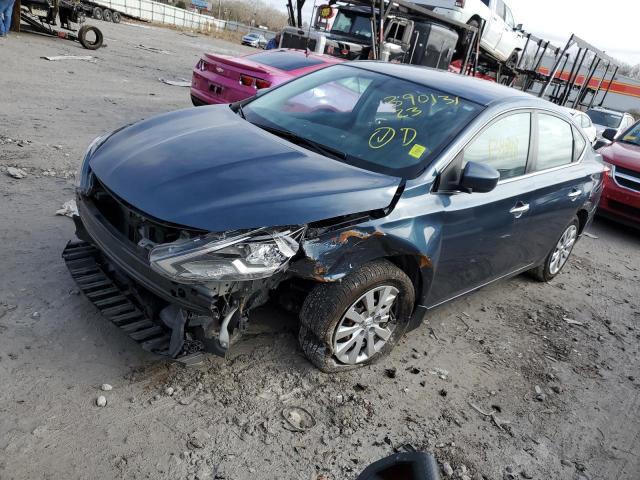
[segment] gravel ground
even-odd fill
[[[415,448],[433,451],[441,462],[450,463],[454,478],[637,479],[640,471],[640,286],[640,233],[599,219],[577,246],[567,269],[551,284],[539,284],[524,276],[493,285],[432,312],[423,326],[403,341],[386,362],[332,377],[316,371],[303,357],[296,343],[296,319],[271,306],[255,312],[249,332],[226,360],[209,356],[205,365],[188,370],[146,354],[107,321],[78,293],[59,255],[74,231],[71,220],[53,213],[73,195],[73,177],[85,147],[98,134],[149,115],[190,106],[188,89],[165,85],[157,79],[190,79],[190,69],[202,51],[235,54],[250,50],[225,42],[166,29],[100,22],[108,47],[92,53],[71,42],[22,33],[0,41],[0,272],[0,479],[74,478],[269,479],[351,479],[370,462],[400,449]],[[304,432],[291,431],[281,415],[284,407],[303,407],[315,418],[315,426]],[[46,61],[41,55],[95,55],[95,61]],[[7,166],[21,167],[28,175],[17,181],[4,173]],[[95,406],[98,396],[105,396],[106,407]]]

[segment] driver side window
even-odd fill
[[[529,154],[531,123],[531,113],[519,113],[507,116],[497,121],[487,128],[464,149],[462,167],[469,161],[486,164],[496,169],[500,174],[500,180],[516,177],[525,174]]]

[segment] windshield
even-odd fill
[[[418,174],[430,160],[482,110],[481,106],[459,97],[419,84],[352,66],[339,65],[326,68],[297,79],[259,97],[243,107],[243,113],[248,121],[263,128],[288,133],[286,139],[292,140],[291,134],[339,153],[340,160],[374,171],[404,177],[412,177]]]
[[[331,29],[331,33],[350,35],[370,39],[372,35],[371,30],[371,21],[368,16],[354,12],[350,12],[340,11],[336,17],[336,18]]]
[[[606,112],[595,110],[590,110],[586,112],[591,119],[593,123],[599,125],[604,126],[608,128],[618,128],[622,120],[622,115],[614,113]]]
[[[634,144],[632,145],[640,146],[640,122],[638,122],[621,137],[620,141],[624,143]]]

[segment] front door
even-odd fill
[[[442,188],[437,194],[440,204],[442,230],[436,267],[427,305],[432,306],[442,302],[527,266],[530,260],[526,243],[527,233],[523,225],[530,208],[530,194],[516,180],[525,174],[530,155],[531,133],[531,112],[519,112],[504,116],[495,121],[471,141],[459,156],[442,174],[442,178],[456,178],[456,171],[460,172],[467,161],[489,164],[500,172],[500,182],[493,191],[486,193],[472,193],[454,192],[456,181],[449,186],[441,182]]]

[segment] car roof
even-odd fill
[[[263,53],[272,53],[283,52],[295,55],[302,56],[310,57],[329,64],[339,63],[343,63],[345,60],[341,58],[328,55],[319,54],[313,53],[303,49],[283,48],[279,48],[275,49],[269,50]]]
[[[430,87],[486,106],[490,104],[507,100],[525,99],[537,104],[542,104],[546,106],[555,106],[549,102],[519,90],[482,79],[421,66],[374,61],[355,61],[344,64],[350,66],[392,76]]]
[[[258,55],[270,55],[286,53],[287,54],[293,56],[312,58],[327,65],[343,63],[345,60],[341,58],[328,55],[314,54],[306,50],[287,48],[278,48],[264,51],[252,52],[242,56],[249,58]],[[308,67],[300,67],[304,69]]]

